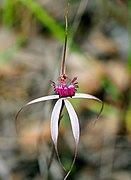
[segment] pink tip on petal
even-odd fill
[[[57,145],[58,133],[58,124],[60,112],[62,105],[62,101],[64,100],[60,99],[56,102],[56,103],[53,109],[51,117],[51,135],[53,142],[55,146]]]
[[[71,83],[75,83],[75,82],[77,79],[77,77],[74,77],[71,82]],[[78,82],[77,81],[77,83],[78,83]]]

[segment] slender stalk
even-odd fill
[[[61,74],[65,74],[65,67],[66,53],[67,46],[68,34],[68,17],[69,11],[70,3],[68,0],[68,3],[66,13],[65,19],[66,23],[66,27],[65,38],[63,50],[62,64],[61,67]]]
[[[55,152],[54,144],[53,146],[52,144],[52,149],[51,153],[48,164],[48,172],[50,168],[52,163]]]

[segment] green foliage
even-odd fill
[[[15,16],[14,10],[18,11],[19,13],[19,4],[20,2],[22,6],[23,4],[34,16],[37,19],[50,31],[52,35],[62,41],[64,40],[65,32],[65,30],[56,22],[40,4],[35,0],[5,0],[3,4],[2,10],[2,14],[3,24],[9,27],[10,26],[12,26],[15,19],[15,18],[18,19]]]
[[[12,26],[14,19],[14,0],[4,0],[3,3],[3,14],[2,18],[3,20],[3,24],[7,26]]]
[[[14,23],[17,22],[19,23],[18,26],[21,26],[22,22],[19,22],[23,20],[18,20],[18,17],[16,17],[19,11],[20,11],[20,7],[22,6],[26,8],[27,8],[32,15],[33,16],[42,23],[42,25],[46,27],[50,32],[53,36],[62,41],[64,41],[65,31],[48,13],[36,0],[4,0],[2,8],[2,13],[1,18],[4,26],[9,27],[13,27]],[[24,35],[18,37],[18,40],[15,45],[5,52],[0,54],[0,63],[4,63],[9,61],[11,58],[14,52],[22,45],[25,40]],[[31,22],[26,22],[29,23]]]
[[[64,39],[65,34],[65,30],[50,16],[44,8],[40,6],[38,2],[30,0],[26,1],[28,0],[20,0],[20,2],[28,8],[35,16],[52,34],[57,38],[58,38],[58,39],[63,41]]]
[[[130,133],[131,135],[131,104],[127,110],[125,119],[126,123],[126,128],[129,134]]]
[[[19,36],[17,41],[16,42],[11,48],[4,52],[0,53],[0,64],[6,63],[11,60],[11,59],[14,54],[23,44],[26,40],[26,38],[25,37],[21,35],[22,36]]]
[[[106,78],[104,79],[103,79],[102,83],[104,88],[106,91],[106,93],[112,98],[110,99],[119,100],[123,97],[122,96],[120,91],[110,79]]]

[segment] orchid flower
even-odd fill
[[[71,166],[64,179],[65,180],[66,180],[72,169],[76,159],[78,142],[79,142],[80,130],[78,117],[72,105],[69,100],[72,98],[75,99],[75,98],[79,98],[90,99],[98,101],[102,103],[102,108],[101,106],[100,112],[98,116],[101,114],[103,108],[103,104],[101,100],[94,96],[89,94],[81,93],[77,93],[78,84],[77,79],[77,77],[74,78],[69,82],[68,78],[65,72],[65,60],[66,48],[67,40],[68,20],[68,14],[69,4],[68,2],[68,7],[66,13],[66,31],[64,47],[64,52],[63,56],[61,72],[59,77],[58,79],[59,83],[58,86],[55,82],[51,81],[51,83],[54,88],[56,95],[54,95],[44,96],[33,100],[24,105],[19,111],[16,116],[16,121],[18,118],[18,116],[22,109],[27,106],[37,103],[49,100],[57,100],[54,106],[51,116],[50,131],[51,129],[51,136],[59,161],[63,167],[65,169],[60,160],[57,148],[58,132],[59,126],[59,122],[61,118],[61,111],[62,111],[64,104],[66,108],[69,115],[70,120],[73,134],[75,145],[74,154],[74,158]]]
[[[69,172],[67,174],[65,178],[66,179],[70,172],[74,164],[76,158],[77,150],[77,146],[79,141],[80,131],[79,122],[78,117],[72,105],[69,100],[69,99],[74,98],[79,98],[92,99],[97,101],[102,102],[101,100],[94,96],[89,94],[81,93],[76,93],[78,86],[78,82],[76,82],[77,78],[76,77],[71,81],[69,85],[67,85],[67,76],[64,74],[62,74],[59,78],[59,85],[56,85],[56,83],[52,81],[51,80],[52,86],[53,86],[56,93],[56,95],[44,96],[33,100],[24,105],[17,114],[16,120],[18,116],[18,115],[23,108],[29,105],[45,101],[57,99],[57,100],[54,106],[51,116],[50,131],[51,129],[51,137],[53,141],[58,157],[59,158],[57,147],[58,131],[58,129],[59,125],[58,125],[60,118],[60,114],[62,107],[63,102],[64,104],[65,105],[70,118],[73,135],[75,144],[74,159]],[[103,102],[102,105],[99,115],[100,114],[103,108]],[[61,164],[61,161],[60,162]]]

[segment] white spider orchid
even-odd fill
[[[24,105],[17,114],[17,115],[16,119],[23,108],[29,105],[49,100],[52,100],[57,99],[57,100],[54,106],[51,116],[51,121],[50,125],[51,135],[56,151],[60,162],[62,164],[60,160],[57,148],[58,131],[59,127],[60,114],[63,105],[65,105],[68,112],[70,118],[73,135],[74,136],[75,148],[74,159],[69,172],[67,174],[65,178],[68,176],[74,164],[76,158],[77,150],[77,146],[79,141],[80,131],[79,122],[78,117],[72,105],[69,100],[71,98],[79,98],[92,99],[97,101],[102,102],[101,100],[94,96],[89,94],[81,93],[76,93],[78,86],[78,82],[75,82],[77,78],[74,78],[68,86],[67,83],[67,76],[64,74],[59,77],[59,83],[58,87],[54,82],[51,81],[52,84],[57,95],[44,96],[33,100]],[[103,102],[102,105],[99,115],[102,111],[103,107]],[[61,167],[65,168],[64,167],[64,166]]]
[[[69,100],[71,98],[79,98],[92,99],[98,101],[102,103],[102,106],[100,112],[98,116],[101,114],[103,108],[103,104],[101,100],[94,96],[89,94],[80,93],[76,93],[78,86],[78,82],[76,82],[77,78],[75,77],[68,85],[67,82],[68,78],[65,73],[65,59],[67,42],[68,30],[68,19],[69,1],[66,13],[66,30],[64,47],[62,63],[61,69],[61,73],[59,79],[59,85],[56,85],[55,82],[51,81],[53,87],[57,95],[44,96],[33,100],[24,105],[19,111],[16,116],[16,121],[18,118],[19,114],[24,107],[37,103],[49,100],[52,100],[57,99],[56,103],[53,109],[51,116],[51,121],[50,125],[51,135],[59,161],[64,169],[65,171],[65,169],[60,160],[57,148],[58,131],[59,127],[59,122],[61,119],[61,113],[64,105],[65,105],[68,112],[71,123],[72,130],[75,143],[74,158],[74,159],[71,166],[64,179],[65,180],[66,180],[72,169],[75,162],[77,151],[77,147],[79,140],[80,133],[79,122],[78,117],[72,105]]]

